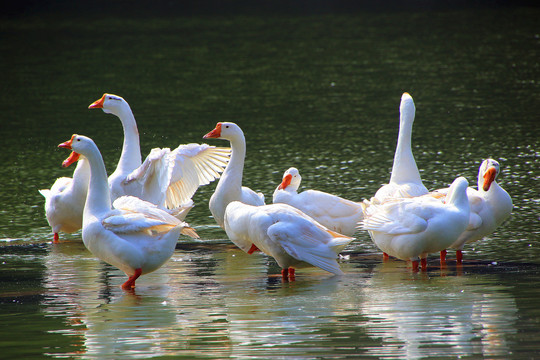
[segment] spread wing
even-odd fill
[[[169,154],[169,166],[168,170],[169,182],[166,194],[166,207],[173,208],[189,201],[196,191],[199,186],[208,184],[218,178],[226,166],[229,160],[231,151],[230,148],[217,147],[204,144],[191,144],[181,145]]]
[[[154,202],[158,203],[162,203],[169,184],[168,174],[169,160],[168,156],[171,152],[169,148],[154,148],[139,167],[129,174],[124,181],[124,184],[129,184],[130,182],[137,181],[142,185],[142,194],[145,199],[153,199]]]

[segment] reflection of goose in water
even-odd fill
[[[279,358],[283,357],[306,356],[306,350],[309,345],[315,347],[328,336],[324,329],[338,324],[331,321],[336,309],[331,301],[339,286],[337,278],[320,277],[317,281],[311,275],[307,281],[286,283],[277,282],[273,283],[263,275],[260,282],[252,282],[238,281],[224,285],[225,299],[229,336],[233,345],[231,354],[232,358],[241,357],[256,357],[257,352],[263,359],[268,357],[268,350],[274,356]]]
[[[371,348],[372,355],[382,356],[390,354],[400,358],[415,359],[433,356],[453,357],[463,355],[506,356],[509,350],[505,337],[516,332],[515,327],[511,325],[517,321],[517,309],[515,301],[496,284],[485,283],[480,289],[475,286],[476,278],[447,276],[412,280],[410,274],[398,270],[401,265],[397,262],[389,262],[377,266],[372,277],[364,288],[363,302],[359,304],[362,314],[368,318],[367,331],[368,335],[377,339],[382,339],[382,347]],[[484,282],[489,282],[489,278],[483,277]]]
[[[193,357],[209,345],[218,358],[228,357],[226,323],[217,320],[213,333],[204,332],[209,329],[215,319],[208,311],[208,301],[201,302],[201,293],[194,291],[199,288],[198,283],[201,279],[193,276],[193,264],[202,258],[197,254],[192,255],[176,252],[165,266],[141,279],[135,292],[125,293],[115,284],[121,281],[123,273],[115,268],[96,259],[84,249],[83,243],[63,243],[51,249],[45,260],[44,285],[46,290],[41,303],[45,315],[65,318],[65,326],[58,331],[58,336],[66,336],[70,339],[73,353],[50,353],[54,355],[96,358],[150,358],[156,356],[172,356],[189,354],[189,348],[193,348]],[[217,351],[211,344],[205,344],[206,337],[215,337],[224,342]],[[224,308],[220,303],[216,308]],[[222,313],[218,318],[224,318]]]

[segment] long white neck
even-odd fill
[[[210,200],[209,207],[217,223],[222,227],[224,227],[224,218],[227,205],[232,202],[241,200],[242,194],[242,182],[244,163],[246,151],[245,139],[242,133],[233,138],[229,139],[231,144],[231,156],[226,168],[220,178],[215,191]]]
[[[96,146],[90,153],[86,155],[90,166],[90,179],[84,212],[85,216],[88,214],[97,214],[102,212],[111,210],[111,202],[106,171],[102,156]]]
[[[118,163],[116,171],[131,172],[142,164],[138,127],[133,114],[127,102],[123,104],[123,105],[117,115],[120,119],[123,127],[124,135],[123,147],[120,159]]]
[[[412,129],[414,120],[415,112],[414,108],[402,112],[400,115],[400,124],[397,144],[394,159],[390,182],[399,184],[402,183],[422,183],[419,171],[413,156],[411,145]]]
[[[73,191],[78,192],[78,193],[82,192],[83,194],[87,192],[89,182],[90,174],[90,168],[89,161],[82,155],[78,161],[78,162],[75,170],[73,174],[73,182],[72,180]]]
[[[231,139],[230,138],[231,148],[231,155],[230,160],[222,175],[216,188],[216,193],[227,198],[228,200],[225,206],[232,201],[240,200],[243,175],[244,164],[246,152],[246,146],[244,134],[240,134]]]

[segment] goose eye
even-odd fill
[[[227,125],[224,127],[229,128],[229,126]]]

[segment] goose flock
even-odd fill
[[[192,143],[179,146],[175,149],[156,148],[142,161],[137,123],[129,105],[122,97],[106,93],[90,105],[89,109],[100,109],[119,118],[124,130],[122,151],[115,171],[108,176],[100,151],[92,139],[76,134],[58,146],[73,151],[62,165],[66,167],[77,162],[72,178],[58,178],[50,189],[39,191],[45,198],[45,214],[53,233],[53,242],[59,242],[59,232],[71,233],[82,229],[82,240],[87,249],[98,258],[125,272],[129,279],[121,286],[125,290],[134,289],[136,279],[159,268],[172,256],[180,235],[198,238],[197,232],[184,221],[194,204],[192,198],[199,187],[219,180],[209,203],[209,209],[214,219],[235,245],[248,254],[260,251],[274,258],[281,268],[283,280],[295,280],[295,269],[314,266],[337,275],[344,274],[337,261],[339,253],[353,240],[357,231],[366,230],[385,258],[390,256],[411,262],[413,271],[426,270],[428,253],[440,253],[441,262],[446,261],[446,249],[456,249],[456,263],[461,264],[464,245],[476,241],[490,234],[509,217],[513,207],[511,197],[496,181],[501,166],[493,159],[485,159],[479,168],[477,189],[472,188],[464,177],[457,177],[448,188],[430,191],[424,186],[412,152],[411,138],[415,112],[414,100],[407,92],[401,96],[399,134],[389,183],[381,187],[371,198],[356,202],[318,190],[298,191],[301,181],[300,171],[294,167],[287,169],[273,194],[273,204],[266,204],[264,195],[242,185],[244,163],[246,155],[246,140],[242,129],[233,122],[220,122],[202,138],[228,140],[231,148]]]

